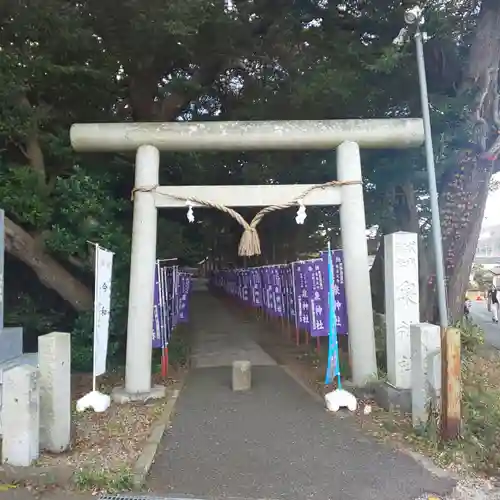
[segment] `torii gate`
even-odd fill
[[[125,388],[117,388],[114,392],[115,400],[124,402],[164,396],[165,388],[151,386],[152,332],[154,273],[157,233],[157,208],[186,206],[186,199],[194,198],[213,202],[228,207],[281,205],[295,199],[312,185],[196,186],[159,186],[160,151],[314,150],[337,148],[337,180],[350,183],[311,191],[302,201],[304,205],[340,205],[340,218],[344,256],[345,283],[349,323],[349,337],[353,382],[360,386],[377,377],[373,321],[360,156],[360,148],[407,148],[420,146],[425,139],[422,119],[373,119],[361,120],[214,122],[127,123],[73,124],[70,133],[72,147],[78,152],[117,152],[136,151],[136,159],[127,339]]]

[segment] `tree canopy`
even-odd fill
[[[0,195],[6,215],[6,315],[8,323],[22,323],[34,335],[55,327],[73,330],[75,345],[88,345],[93,276],[90,240],[116,251],[111,351],[118,352],[123,344],[126,316],[134,157],[126,155],[74,154],[69,143],[69,126],[76,122],[292,119],[322,119],[421,116],[414,44],[397,47],[391,43],[403,25],[403,11],[413,3],[390,0],[232,0],[147,0],[83,0],[20,0],[0,4]],[[500,6],[495,0],[471,1],[431,0],[426,3],[426,29],[430,38],[425,44],[451,316],[457,313],[470,272],[491,175],[497,169],[498,109],[498,71],[500,59]],[[416,231],[421,235],[422,313],[428,319],[434,316],[433,254],[428,241],[430,224],[425,163],[422,151],[363,151],[367,224],[378,227],[378,236],[399,229]],[[285,183],[321,183],[335,178],[335,152],[162,154],[161,183],[167,185]],[[197,224],[188,224],[183,210],[169,210],[160,216],[158,256],[180,257],[190,265],[213,253],[227,262],[237,262],[236,250],[241,228],[227,216],[213,211],[200,211]],[[325,228],[339,240],[337,214],[334,207],[310,210],[305,227],[296,226],[293,215],[286,212],[269,215],[260,228],[264,261],[282,261],[321,247],[325,237],[317,228]],[[375,307],[383,310],[382,255],[380,248],[372,271]]]

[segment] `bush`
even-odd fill
[[[477,351],[484,343],[484,332],[480,327],[469,320],[465,318],[458,322],[455,326],[461,330],[461,342],[462,350],[464,354],[471,354]]]
[[[189,357],[189,343],[187,337],[188,333],[186,325],[178,325],[178,326],[173,333],[169,345],[169,361],[171,365],[176,366],[184,366],[187,364]]]
[[[387,373],[387,364],[386,341],[386,329],[385,316],[381,314],[375,312],[373,313],[374,323],[376,354],[377,366],[381,377],[385,377]]]

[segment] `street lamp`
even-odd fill
[[[416,6],[406,10],[404,16],[404,20],[408,27],[403,27],[393,43],[400,46],[405,43],[409,27],[416,26],[414,35],[416,46],[418,73],[425,141],[425,151],[429,189],[432,221],[432,233],[435,255],[438,304],[440,323],[442,331],[448,327],[448,320],[444,266],[443,257],[442,238],[436,177],[429,107],[429,103],[423,46],[423,39],[425,35],[420,28],[425,21],[421,7]]]

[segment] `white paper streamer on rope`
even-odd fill
[[[190,223],[193,223],[195,220],[193,209],[193,205],[191,201],[187,199],[186,203],[187,207],[188,205],[187,218]]]
[[[301,225],[304,224],[305,220],[307,216],[306,212],[306,208],[302,200],[298,200],[298,203],[299,207],[297,211],[297,214],[295,218],[297,224]]]

